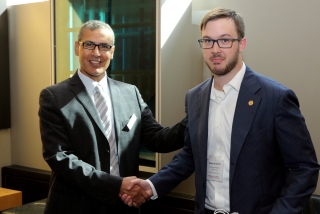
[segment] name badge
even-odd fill
[[[210,157],[208,158],[207,167],[207,180],[212,181],[216,181],[221,182],[223,181],[223,177],[224,161],[216,157]]]

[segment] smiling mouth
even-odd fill
[[[100,65],[100,62],[102,61],[94,60],[89,60],[90,64],[94,66],[96,66]]]

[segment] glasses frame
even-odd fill
[[[215,43],[217,43],[219,47],[219,48],[228,49],[226,48],[231,48],[233,44],[235,41],[239,41],[239,42],[243,39],[237,38],[224,38],[222,39],[216,39],[218,40],[210,39],[198,39],[199,44],[202,49],[212,49]],[[222,40],[228,40],[232,42],[230,46],[231,47],[222,47],[220,46],[219,41],[221,41]],[[209,48],[203,48],[202,46],[202,42],[205,41],[213,41],[212,46]]]
[[[99,50],[100,51],[110,51],[113,46],[114,45],[109,45],[105,43],[96,44],[92,42],[79,42],[77,43],[82,44],[82,47],[85,49],[90,50],[94,50],[97,46]],[[91,48],[86,48],[84,45],[86,44],[84,43],[89,43],[94,45],[94,48],[90,49]],[[106,45],[110,48],[107,50],[103,50],[99,49],[102,48],[100,46],[101,44]]]

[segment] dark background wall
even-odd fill
[[[10,127],[10,96],[9,65],[9,54],[8,31],[8,18],[7,11],[6,9],[2,12],[0,9],[0,129],[5,129]]]

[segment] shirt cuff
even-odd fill
[[[153,197],[152,195],[151,200],[154,200],[158,198],[157,192],[152,182],[148,179],[146,181],[148,182],[151,187],[151,188],[153,192]]]

